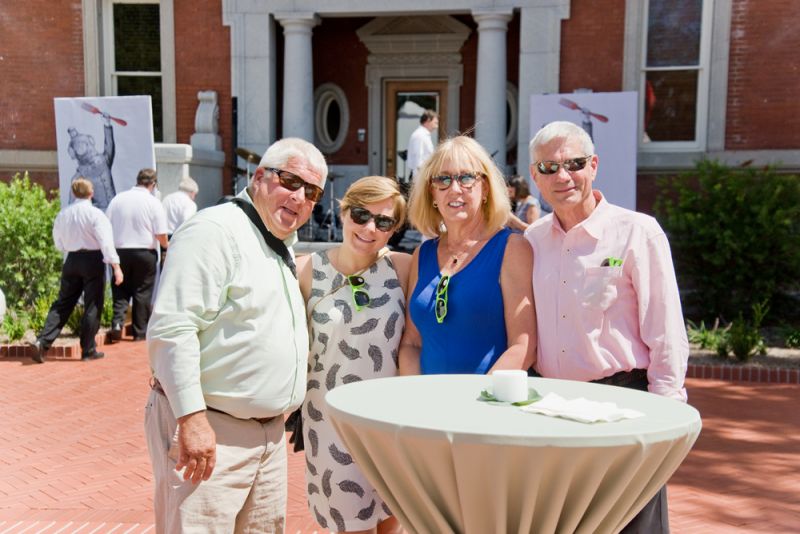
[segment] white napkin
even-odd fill
[[[565,418],[585,423],[606,422],[612,422],[624,419],[631,419],[645,416],[641,412],[631,409],[619,408],[614,402],[603,402],[593,401],[582,398],[568,400],[554,393],[548,393],[541,400],[519,408],[529,413],[537,413],[549,416]]]

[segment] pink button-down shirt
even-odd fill
[[[538,326],[538,354],[537,371],[544,377],[590,381],[637,368],[647,368],[650,392],[686,401],[684,384],[689,352],[688,343],[668,240],[660,226],[652,217],[610,204],[595,190],[598,205],[587,219],[565,232],[555,216],[549,215],[535,222],[525,233],[534,250],[533,284]],[[622,266],[602,266],[607,257],[622,260]]]

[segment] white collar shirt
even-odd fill
[[[259,231],[243,211],[231,202],[203,210],[184,223],[173,236],[148,329],[148,349],[151,368],[164,389],[176,418],[211,407],[242,419],[275,416],[298,408],[305,395],[309,344],[304,301],[297,281],[280,256],[267,246]],[[296,238],[295,233],[284,242],[289,248]],[[251,201],[245,189],[238,197]]]
[[[407,168],[417,174],[418,170],[427,160],[432,154],[434,150],[431,132],[421,124],[411,135],[408,142],[407,163]]]
[[[167,234],[167,227],[166,216],[162,203],[143,186],[135,186],[129,190],[118,194],[112,199],[105,213],[113,225],[114,243],[117,249],[132,248],[155,249],[157,245],[156,235]]]
[[[183,191],[177,191],[166,196],[162,202],[166,214],[167,222],[167,233],[172,234],[188,219],[197,212],[197,205],[187,193]]]
[[[103,257],[103,262],[111,264],[119,264],[119,258],[114,246],[111,223],[101,210],[93,206],[90,199],[77,199],[57,215],[53,228],[53,237],[56,248],[60,251],[68,253],[83,250],[101,250]]]

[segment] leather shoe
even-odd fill
[[[95,352],[88,354],[86,354],[82,355],[81,360],[84,361],[96,360],[99,359],[104,358],[104,353],[95,351]]]
[[[142,341],[146,340],[146,335],[134,335],[133,337],[133,341]]]
[[[110,342],[113,343],[120,341],[122,337],[122,329],[121,325],[113,325],[111,329],[108,332],[108,337]]]
[[[47,348],[42,345],[41,341],[37,339],[35,342],[30,342],[28,345],[34,349],[34,353],[32,356],[33,361],[37,363],[41,364],[45,363],[44,356]]]

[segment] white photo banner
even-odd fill
[[[531,114],[530,121],[531,127],[530,140],[540,128],[552,121],[569,121],[583,127],[594,141],[595,151],[599,158],[598,173],[592,188],[600,190],[609,202],[632,210],[636,210],[637,133],[638,129],[637,108],[638,97],[636,92],[616,92],[612,93],[577,93],[532,95],[530,104]]]
[[[94,187],[93,204],[104,211],[115,194],[133,187],[138,173],[142,168],[155,168],[155,160],[151,100],[150,96],[107,97],[54,98],[60,192],[62,209],[72,202],[71,182],[81,176],[90,180]]]

